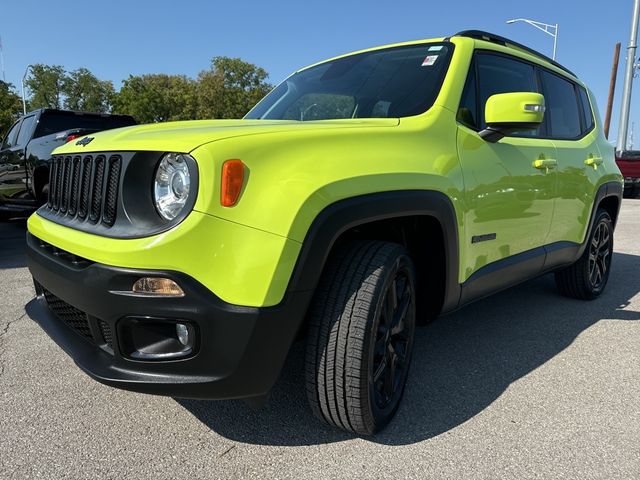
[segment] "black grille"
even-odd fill
[[[102,222],[105,226],[110,227],[115,223],[118,210],[118,197],[122,165],[122,159],[120,155],[112,155],[108,157],[103,154],[83,156],[57,156],[53,158],[50,175],[50,187],[47,208],[51,211],[69,219],[75,218],[81,221],[89,221],[95,223]]]
[[[106,343],[112,350],[113,348],[113,341],[112,332],[111,328],[107,322],[103,320],[99,320],[99,324],[100,330],[105,344]]]
[[[92,343],[97,345],[101,345],[105,344],[113,350],[113,336],[111,327],[106,321],[92,317],[81,310],[69,304],[41,286],[40,286],[50,310],[64,323],[83,337]],[[91,328],[91,321],[97,321],[100,334],[100,338],[95,338]]]
[[[80,310],[70,305],[45,289],[44,294],[46,300],[49,308],[56,316],[71,328],[87,339],[93,342],[93,336],[91,331],[87,314]]]

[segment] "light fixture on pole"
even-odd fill
[[[25,85],[26,77],[28,73],[29,69],[33,67],[30,63],[26,68],[24,74],[22,78],[22,96],[23,110],[23,114],[26,114],[26,109],[25,90]]]
[[[506,21],[507,24],[512,24],[518,22],[522,22],[527,23],[549,35],[553,37],[554,41],[553,46],[553,50],[552,59],[555,60],[556,58],[556,52],[558,33],[558,24],[548,24],[528,19],[521,18],[517,18]]]

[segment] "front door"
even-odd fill
[[[511,256],[541,247],[546,243],[553,214],[553,196],[557,179],[555,171],[556,149],[552,141],[540,138],[538,132],[506,137],[495,143],[486,142],[476,133],[484,127],[484,106],[491,95],[510,92],[539,92],[534,66],[506,55],[483,52],[476,52],[458,112],[458,150],[465,183],[465,200],[464,237],[460,240],[465,243],[461,260],[461,280],[464,281],[483,267]],[[543,267],[544,255],[538,261],[528,264],[529,268]],[[522,272],[529,275],[536,272]]]

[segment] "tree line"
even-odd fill
[[[28,94],[27,109],[50,108],[133,115],[139,123],[148,123],[178,120],[240,118],[273,87],[267,81],[268,73],[263,68],[239,59],[220,56],[213,58],[209,69],[201,71],[195,79],[184,75],[155,74],[131,75],[124,81],[120,90],[116,91],[112,82],[99,79],[86,67],[67,72],[62,66],[38,64],[32,66],[26,79],[25,86]],[[22,99],[13,85],[0,81],[0,138],[22,113]]]

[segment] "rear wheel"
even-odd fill
[[[407,377],[415,328],[415,276],[413,264],[406,250],[398,244],[374,241],[358,241],[339,249],[330,259],[319,284],[310,313],[310,326],[307,340],[306,369],[308,400],[315,415],[331,425],[362,435],[373,434],[389,422],[399,406]]]
[[[613,253],[613,224],[610,216],[605,210],[599,209],[596,213],[596,218],[584,252],[580,259],[570,266],[556,273],[555,278],[558,289],[563,295],[580,299],[589,300],[597,298],[603,291],[608,281]]]

